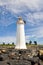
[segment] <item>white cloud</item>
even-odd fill
[[[42,1],[43,2],[42,0],[0,0],[0,3],[2,3],[4,6],[5,4],[7,8],[10,9],[15,12],[15,9],[17,13],[19,9],[20,12],[22,9],[25,10],[22,8],[27,7],[29,9],[33,10],[34,12],[34,10],[38,11],[41,10],[41,6],[43,9],[42,5],[43,5]],[[1,4],[0,4],[0,5],[1,5]]]
[[[38,44],[43,44],[43,27],[37,27],[35,28],[27,29],[26,32],[26,42],[29,42],[31,39],[32,42],[36,40]]]
[[[43,27],[37,27],[35,28],[27,30],[29,29],[27,29],[26,36],[27,34],[27,38],[38,38],[36,39],[41,38],[43,38]],[[28,32],[29,32],[29,33],[28,34]]]
[[[12,43],[12,42],[16,43],[16,37],[14,37],[8,36],[10,37],[6,36],[8,37],[0,37],[0,43],[4,43],[2,42],[8,43]]]
[[[16,18],[18,15],[23,16],[19,14],[24,13],[25,16],[24,17],[26,16],[28,22],[31,22],[33,24],[37,23],[38,22],[43,20],[43,0],[0,0],[0,5],[6,5],[6,9],[12,11],[14,14],[16,14]],[[29,12],[29,9],[31,12]],[[26,12],[28,12],[27,14]],[[31,12],[33,12],[32,14]],[[25,13],[24,12],[25,12]]]
[[[33,24],[37,24],[40,25],[38,24],[42,25],[40,24],[43,20],[43,12],[36,12],[34,13],[30,13],[27,15],[26,13],[25,16],[27,17],[27,21]],[[43,23],[42,22],[42,24],[43,24]]]
[[[42,38],[43,36],[43,27],[38,27],[40,28],[36,30],[38,31],[34,32],[36,33],[36,37],[38,38]]]

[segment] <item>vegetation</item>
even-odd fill
[[[29,44],[27,41],[26,44],[27,45],[37,45],[37,41],[34,41],[34,44],[32,44],[32,41],[30,39]]]
[[[31,39],[29,42],[29,45],[33,44],[32,43]]]
[[[3,45],[5,45],[5,42],[3,42]]]
[[[3,44],[0,44],[0,46],[15,46],[15,44],[14,43],[10,44],[10,43],[7,44],[3,42]]]
[[[27,41],[26,44],[27,45],[28,45]]]
[[[36,40],[35,42],[34,40],[34,44],[33,45],[31,39],[28,43],[27,41],[26,44],[27,47],[32,46],[37,46],[38,45]],[[1,45],[0,43],[0,47],[1,46],[7,47],[12,46],[12,47],[16,45],[14,43],[13,41],[11,45],[10,43],[6,44],[4,41]],[[39,46],[43,46],[43,45],[39,45]]]
[[[14,42],[12,42],[12,45],[14,45]]]
[[[37,41],[34,41],[34,44],[37,45]]]

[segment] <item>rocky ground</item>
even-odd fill
[[[2,49],[0,49],[0,65],[43,65],[43,55],[42,57],[42,61],[40,58],[37,54],[38,54],[37,50],[29,50],[31,49],[23,50],[17,50],[13,48],[7,48],[9,49],[4,48]]]

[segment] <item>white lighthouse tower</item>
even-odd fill
[[[24,26],[25,22],[23,21],[21,17],[20,16],[17,22],[17,34],[16,43],[16,47],[14,48],[19,49],[26,49],[25,39],[25,35]]]

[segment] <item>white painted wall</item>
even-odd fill
[[[19,49],[26,49],[25,38],[25,33],[24,28],[24,24],[17,24],[17,34],[16,43],[16,47],[14,48]]]

